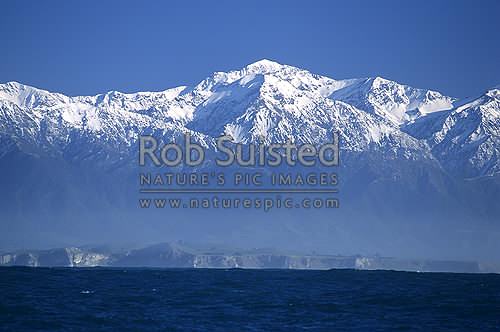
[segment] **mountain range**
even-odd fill
[[[461,100],[430,90],[415,88],[380,77],[339,80],[311,73],[306,70],[267,60],[262,60],[235,71],[214,73],[194,86],[181,86],[157,92],[124,93],[113,91],[93,96],[67,96],[14,82],[0,84],[0,166],[2,187],[0,195],[2,214],[0,247],[9,248],[81,244],[116,240],[145,242],[199,238],[204,241],[323,250],[332,253],[381,252],[388,255],[419,256],[445,258],[484,258],[499,259],[500,223],[500,163],[500,102],[499,87],[493,87],[479,96]],[[250,144],[263,140],[267,144],[288,141],[319,145],[330,141],[334,132],[339,133],[341,150],[340,193],[343,205],[338,211],[280,213],[281,224],[275,221],[277,212],[265,215],[253,212],[239,219],[234,211],[227,214],[170,211],[145,217],[136,207],[138,136],[146,134],[167,141],[179,141],[184,133],[190,133],[193,140],[216,154],[216,137],[229,133],[237,143]],[[199,168],[209,171],[213,166],[209,161]],[[315,219],[305,226],[304,219]]]

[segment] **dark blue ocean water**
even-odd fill
[[[460,274],[338,270],[326,271],[260,270],[152,269],[112,269],[28,268],[0,268],[0,331],[267,331],[383,331],[387,330],[408,331],[500,331],[500,275]]]

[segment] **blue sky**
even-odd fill
[[[381,76],[415,86],[435,89],[452,96],[461,97],[473,95],[500,83],[500,19],[500,1],[307,1],[268,1],[211,1],[157,2],[97,1],[3,2],[0,11],[0,82],[16,81],[71,95],[94,94],[111,90],[125,91],[160,90],[175,86],[196,83],[214,71],[236,69],[263,58],[297,66],[334,78]]]

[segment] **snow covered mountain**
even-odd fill
[[[330,252],[359,252],[362,247],[368,252],[401,253],[404,246],[423,251],[437,248],[452,251],[459,245],[465,253],[472,246],[483,253],[497,247],[497,224],[500,209],[495,203],[499,197],[499,89],[492,89],[479,98],[461,102],[433,91],[414,88],[380,78],[336,80],[301,69],[262,59],[240,70],[214,73],[193,87],[182,86],[158,92],[121,93],[114,91],[94,96],[67,96],[13,82],[0,84],[0,206],[0,246],[32,246],[36,239],[46,246],[73,246],[92,241],[105,243],[111,238],[135,239],[142,237],[144,243],[164,242],[163,234],[173,234],[171,240],[184,239],[201,234],[209,241],[215,240],[268,244],[318,249]],[[153,217],[149,223],[142,223],[145,214],[135,206],[137,195],[137,155],[139,134],[149,134],[166,141],[179,140],[187,132],[210,153],[216,153],[215,139],[222,134],[230,134],[237,142],[252,143],[264,138],[266,143],[281,143],[288,140],[318,144],[331,141],[334,131],[339,133],[341,150],[340,183],[343,205],[335,215],[338,223],[333,226],[331,214],[316,214],[314,225],[305,228],[301,221],[312,217],[296,211],[278,226],[265,221],[274,220],[270,215],[251,217],[253,212],[245,214],[250,221],[243,223],[244,216],[239,214],[231,218],[206,212],[188,216],[186,210],[168,211],[168,223],[163,215]],[[178,219],[195,223],[185,227]],[[202,223],[211,214],[215,221]]]
[[[335,91],[329,96],[333,99],[341,100],[366,111],[374,113],[399,125],[421,116],[438,111],[451,109],[453,106],[454,99],[450,97],[444,96],[438,92],[429,90],[418,89],[404,85],[379,77],[372,78],[351,80],[344,88]]]
[[[399,153],[410,159],[429,158],[437,159],[445,169],[464,176],[489,175],[498,172],[498,98],[493,89],[482,99],[448,112],[437,112],[452,109],[454,99],[429,90],[411,88],[379,77],[366,79],[336,80],[293,67],[266,60],[261,60],[237,71],[215,73],[193,87],[178,87],[159,92],[143,92],[128,94],[113,91],[95,96],[68,97],[13,82],[0,85],[0,134],[3,142],[0,154],[14,145],[25,151],[39,150],[64,156],[73,161],[89,160],[93,162],[105,160],[113,165],[134,156],[136,141],[142,132],[171,138],[189,130],[194,138],[206,147],[215,145],[213,139],[224,133],[232,135],[237,142],[250,143],[264,137],[267,142],[284,142],[289,138],[298,142],[321,143],[330,140],[333,131],[339,131],[343,150],[360,152],[370,148],[394,155]],[[464,109],[472,107],[485,116],[475,128],[463,128]],[[442,115],[450,113],[444,129],[434,133],[435,128],[428,126],[427,133],[421,124],[432,118],[436,112]],[[468,145],[452,143],[459,139],[452,135],[465,135],[469,132],[477,132]],[[486,137],[477,155],[470,154],[471,144],[477,144],[483,132]],[[476,106],[481,100],[489,105],[487,111],[481,111],[485,106]],[[408,128],[418,122],[419,132]],[[443,147],[452,144],[453,148]]]
[[[438,112],[427,117],[420,118],[406,125],[404,130],[414,137],[426,140],[431,148],[435,157],[440,161],[444,168],[457,175],[470,177],[499,174],[500,170],[499,158],[500,134],[500,91],[497,87],[474,99],[462,102],[452,111]]]

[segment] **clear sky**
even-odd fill
[[[431,88],[456,97],[471,96],[500,83],[500,1],[266,1],[181,1],[177,2],[79,1],[3,1],[0,7],[0,82],[15,81],[71,95],[94,94],[111,90],[127,91],[162,90],[170,87],[196,83],[214,71],[224,71],[240,68],[249,63],[265,58],[300,67],[334,78],[381,76],[417,87]]]

